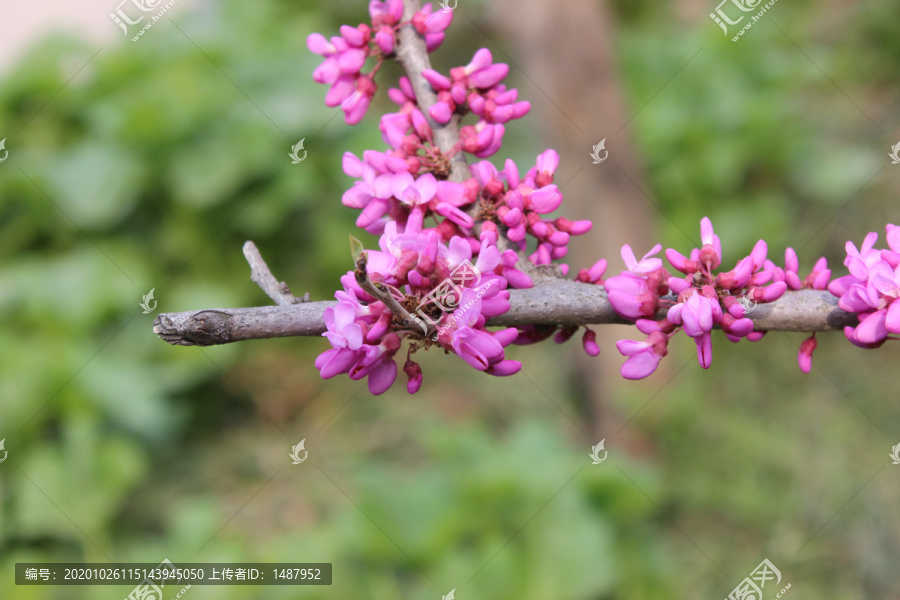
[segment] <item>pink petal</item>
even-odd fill
[[[336,52],[335,48],[322,34],[316,33],[312,33],[307,38],[307,45],[310,51],[319,55],[327,56]]]
[[[474,220],[469,214],[454,206],[444,203],[439,203],[436,208],[437,213],[449,219],[461,227],[468,229],[474,227]]]
[[[537,157],[536,168],[538,172],[545,172],[550,174],[554,174],[558,167],[560,158],[557,152],[552,149],[548,149]]]
[[[396,379],[397,373],[397,365],[393,358],[385,358],[375,367],[370,372],[368,376],[368,388],[371,394],[376,395],[380,395],[389,389]]]
[[[886,320],[887,310],[883,309],[860,317],[860,324],[856,329],[855,335],[859,341],[867,344],[876,343],[884,339],[888,333],[886,326]]]
[[[623,378],[631,380],[637,380],[645,378],[652,374],[658,367],[661,357],[655,354],[651,350],[646,350],[630,357],[622,366],[620,372]]]
[[[384,54],[392,54],[394,47],[394,36],[393,32],[383,31],[385,30],[379,30],[375,36],[375,42]]]
[[[320,374],[323,379],[329,379],[339,374],[346,373],[357,361],[359,357],[358,352],[346,348],[337,351],[320,369]]]
[[[705,369],[707,369],[711,366],[712,358],[711,335],[707,333],[695,339],[697,347],[698,359],[701,366]]]
[[[711,222],[708,217],[703,217],[701,220],[701,240],[703,245],[712,245],[714,242],[714,230]]]
[[[785,253],[785,270],[795,273],[799,272],[799,260],[796,253],[792,248],[788,247]]]
[[[551,184],[534,192],[530,197],[532,210],[541,214],[546,214],[555,211],[560,205],[563,199],[562,195],[558,190],[556,184]]]
[[[521,369],[521,362],[512,360],[506,359],[492,365],[486,372],[491,375],[496,376],[509,376],[518,373]]]
[[[464,68],[467,75],[486,67],[492,63],[492,53],[486,48],[480,48],[474,55],[472,61]]]
[[[351,152],[345,152],[342,159],[342,166],[344,173],[353,178],[358,178],[362,177],[362,161]]]
[[[365,63],[366,57],[366,52],[360,49],[353,48],[341,53],[337,55],[338,65],[343,74],[357,74],[362,68]]]
[[[888,308],[885,324],[888,331],[895,334],[900,334],[900,301],[895,300]]]
[[[431,85],[435,91],[448,90],[451,88],[451,80],[445,76],[433,69],[426,69],[422,71],[422,75]]]
[[[620,340],[616,342],[617,350],[624,356],[633,356],[637,354],[648,350],[651,347],[645,342],[640,342],[632,340]]]
[[[338,106],[355,92],[355,80],[350,76],[343,75],[337,78],[325,96],[325,104],[330,107]]]
[[[437,122],[441,124],[446,124],[451,120],[453,113],[451,106],[446,102],[436,102],[429,110],[429,115]]]
[[[445,31],[451,23],[453,18],[453,12],[441,10],[430,15],[425,22],[425,29],[426,33],[431,34],[439,33]]]
[[[424,174],[413,184],[419,193],[422,202],[428,202],[434,197],[437,190],[437,184],[436,179],[433,174],[429,173]]]
[[[596,335],[594,331],[590,329],[586,329],[582,339],[583,348],[588,355],[593,356],[599,355],[600,349],[596,341]]]

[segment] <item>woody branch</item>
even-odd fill
[[[337,303],[332,301],[282,304],[274,306],[238,308],[219,308],[160,314],[154,322],[154,332],[169,344],[209,346],[255,339],[320,335],[325,332],[324,311]],[[523,290],[510,290],[510,310],[504,314],[490,319],[487,325],[496,326],[543,325],[552,326],[567,326],[597,324],[630,324],[614,311],[602,286],[566,280],[559,280]],[[857,317],[840,309],[834,296],[826,291],[802,290],[787,293],[777,301],[759,306],[747,316],[754,321],[754,329],[761,331],[785,331],[804,332],[840,330],[857,324]],[[257,263],[257,268],[269,269]]]

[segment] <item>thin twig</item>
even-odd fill
[[[434,142],[444,155],[452,155],[450,159],[451,170],[448,181],[461,182],[468,180],[472,175],[463,152],[459,150],[460,137],[459,132],[460,116],[456,115],[446,124],[437,123],[429,114],[429,110],[438,100],[437,95],[422,74],[425,69],[430,69],[431,65],[425,42],[412,25],[406,25],[398,30],[399,48],[397,52],[397,61],[404,69],[411,83],[419,109],[427,119],[433,131]],[[562,278],[557,267],[536,267],[516,245],[509,241],[503,232],[505,228],[501,223],[499,227],[501,234],[496,244],[501,252],[511,248],[518,254],[516,268],[529,275],[535,284]],[[420,0],[404,0],[404,21],[409,21],[420,8]],[[478,215],[481,202],[479,198],[467,212],[474,218]],[[476,220],[474,234],[478,236],[480,229],[480,222]]]
[[[307,292],[301,299],[293,295],[287,283],[278,281],[271,272],[255,244],[251,241],[246,241],[243,248],[243,253],[251,268],[251,280],[255,283],[278,305],[290,305],[311,301]]]
[[[355,277],[358,285],[377,300],[381,301],[400,321],[401,326],[406,329],[414,331],[422,330],[425,335],[431,335],[431,330],[424,321],[410,314],[390,292],[383,283],[376,283],[372,281],[366,270],[367,256],[364,251],[357,259]]]
[[[440,124],[430,117],[429,110],[437,101],[437,95],[422,74],[425,69],[430,69],[431,65],[424,38],[420,36],[413,25],[409,24],[400,28],[398,33],[399,43],[397,54],[397,61],[403,68],[412,85],[419,108],[428,121],[433,133],[434,143],[445,156],[450,156],[450,169],[449,180],[460,183],[471,177],[471,172],[462,152],[458,151],[459,137],[459,116],[455,115],[447,124]],[[404,8],[403,21],[410,21],[420,8],[420,0],[404,0]]]

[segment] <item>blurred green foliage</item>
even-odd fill
[[[0,168],[0,429],[9,454],[0,479],[0,597],[46,599],[125,597],[128,588],[25,588],[12,585],[15,561],[326,561],[335,563],[333,588],[193,587],[189,598],[437,598],[455,587],[459,598],[568,599],[722,597],[766,555],[783,569],[801,597],[854,599],[897,595],[891,559],[898,551],[897,487],[882,466],[900,418],[887,388],[893,354],[856,351],[836,335],[820,336],[819,370],[804,379],[793,364],[799,337],[775,333],[759,344],[733,349],[718,338],[713,370],[699,373],[689,343],[672,349],[669,371],[640,384],[615,383],[613,404],[640,445],[615,447],[603,466],[590,465],[578,386],[565,356],[554,347],[516,349],[526,371],[512,381],[480,377],[452,358],[425,356],[426,388],[409,398],[401,386],[376,400],[354,381],[321,381],[311,362],[325,343],[312,339],[277,340],[206,349],[169,347],[156,338],[137,303],[153,287],[160,312],[266,303],[240,253],[242,242],[253,238],[277,276],[316,298],[329,298],[349,263],[348,232],[373,245],[338,199],[350,180],[340,172],[341,153],[382,147],[374,116],[349,129],[309,77],[318,60],[305,49],[305,35],[363,19],[364,3],[227,2],[178,13],[139,40],[102,48],[58,37],[41,44],[0,85],[0,127],[11,156]],[[731,260],[765,234],[773,253],[810,240],[800,258],[805,266],[824,251],[839,271],[841,243],[898,218],[892,198],[896,179],[880,178],[838,213],[885,163],[880,130],[895,125],[889,109],[900,88],[891,58],[900,55],[896,7],[884,1],[864,9],[778,3],[773,23],[761,23],[734,45],[705,20],[673,35],[674,8],[648,2],[616,3],[623,90],[635,110],[653,97],[631,126],[653,191],[669,218],[659,217],[665,241],[681,247],[696,236],[699,216],[712,216]],[[472,25],[460,17],[437,64],[467,63]],[[544,147],[522,127],[510,127],[515,152],[531,157]],[[285,466],[289,447],[305,437],[311,460],[301,466]],[[286,152],[302,137],[309,155],[301,165],[291,165]],[[697,52],[690,65],[657,92]]]

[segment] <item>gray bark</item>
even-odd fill
[[[154,323],[154,332],[170,344],[207,346],[254,339],[319,335],[326,330],[323,315],[325,309],[337,303],[327,301],[275,306],[227,309],[223,308],[160,314]],[[602,286],[561,280],[525,290],[511,290],[511,309],[505,314],[488,320],[490,326],[621,324],[630,323],[613,311]],[[839,309],[836,298],[826,291],[802,290],[787,293],[776,302],[759,306],[747,316],[753,320],[757,330],[808,332],[841,330],[857,323],[856,316]],[[642,334],[635,332],[635,338],[642,339]]]

